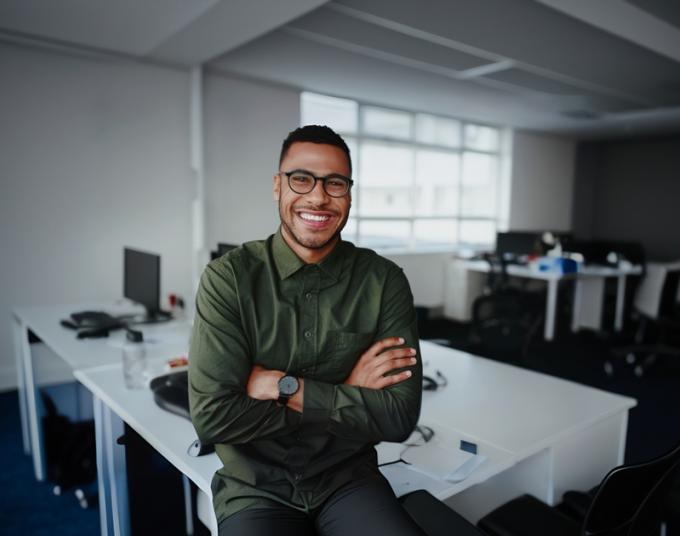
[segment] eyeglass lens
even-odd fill
[[[288,176],[290,188],[297,193],[304,194],[311,192],[315,186],[317,178],[309,174],[296,172]],[[323,187],[327,194],[333,197],[342,197],[348,192],[349,186],[349,182],[341,177],[327,177],[325,178],[319,178],[323,183]]]

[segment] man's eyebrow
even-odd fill
[[[281,173],[291,174],[298,172],[306,173],[307,174],[324,179],[329,178],[342,178],[347,180],[351,179],[345,175],[338,173],[331,173],[327,175],[318,175],[306,169],[301,168],[297,168],[290,171],[285,171]]]

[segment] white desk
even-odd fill
[[[73,370],[121,362],[120,342],[124,339],[124,330],[113,331],[108,339],[77,339],[74,331],[61,327],[59,320],[68,318],[74,311],[91,310],[104,310],[112,314],[127,314],[141,311],[125,301],[118,304],[85,304],[17,308],[13,315],[13,327],[15,338],[15,352],[24,452],[32,454],[36,479],[44,480],[45,474],[40,407],[36,390],[40,382],[36,365],[37,357],[34,353],[39,345],[29,345],[28,340],[29,329],[44,342],[43,353],[49,353],[54,365],[61,365],[57,376],[62,381],[73,380]],[[186,351],[190,329],[187,323],[169,322],[160,324],[140,326],[148,340],[148,352],[175,350],[178,354]]]
[[[421,346],[426,373],[439,370],[448,378],[448,386],[433,393],[424,393],[421,421],[450,439],[455,449],[460,438],[478,443],[480,453],[489,458],[467,479],[456,484],[429,479],[427,489],[473,522],[493,508],[521,493],[528,492],[552,504],[568,489],[588,489],[600,481],[607,471],[623,461],[628,410],[636,405],[635,400],[470,355],[422,341]],[[98,468],[101,482],[109,487],[100,494],[105,497],[102,526],[103,533],[125,534],[127,515],[125,506],[124,461],[120,453],[122,447],[115,445],[117,418],[123,419],[176,467],[186,475],[210,498],[210,480],[221,463],[215,454],[194,459],[186,454],[186,448],[195,436],[190,422],[157,408],[149,391],[132,391],[125,389],[120,364],[75,372],[76,378],[94,394],[98,436]],[[409,491],[413,473],[384,469],[397,493]],[[115,531],[112,518],[120,520]]]
[[[554,338],[559,282],[565,279],[576,279],[571,328],[575,331],[582,327],[587,327],[600,330],[604,284],[606,278],[613,277],[617,278],[617,293],[615,317],[615,331],[621,331],[623,324],[623,320],[625,300],[626,278],[630,275],[638,275],[642,273],[642,267],[618,268],[599,266],[583,266],[579,273],[564,274],[553,272],[542,272],[527,266],[508,264],[507,269],[507,275],[545,281],[547,285],[547,293],[544,328],[544,339],[551,342]],[[463,262],[466,270],[488,273],[490,269],[488,262],[481,261],[452,261]]]

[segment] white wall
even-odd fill
[[[204,104],[206,199],[206,245],[213,250],[218,242],[237,243],[265,238],[277,230],[279,221],[278,210],[272,196],[272,176],[278,169],[278,159],[282,143],[289,132],[300,125],[300,99],[298,91],[214,75],[207,75],[204,85],[205,89]]]
[[[15,385],[14,358],[10,327],[10,311],[14,306],[116,299],[122,295],[122,247],[128,245],[162,254],[162,291],[186,293],[191,288],[190,257],[192,179],[189,170],[189,73],[109,58],[75,57],[33,49],[0,45],[0,181],[0,250],[2,254],[0,277],[0,389]]]
[[[509,230],[549,230],[564,231],[571,230],[572,224],[571,220],[574,184],[575,154],[575,141],[552,136],[520,131],[515,131],[513,136],[512,171],[509,223]]]

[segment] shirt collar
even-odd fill
[[[277,270],[281,279],[285,279],[292,275],[306,265],[294,252],[286,242],[281,233],[281,228],[275,234],[272,241],[272,248],[274,260]],[[350,243],[340,240],[330,254],[317,265],[323,273],[329,276],[335,281],[339,279],[343,266],[346,255]]]

